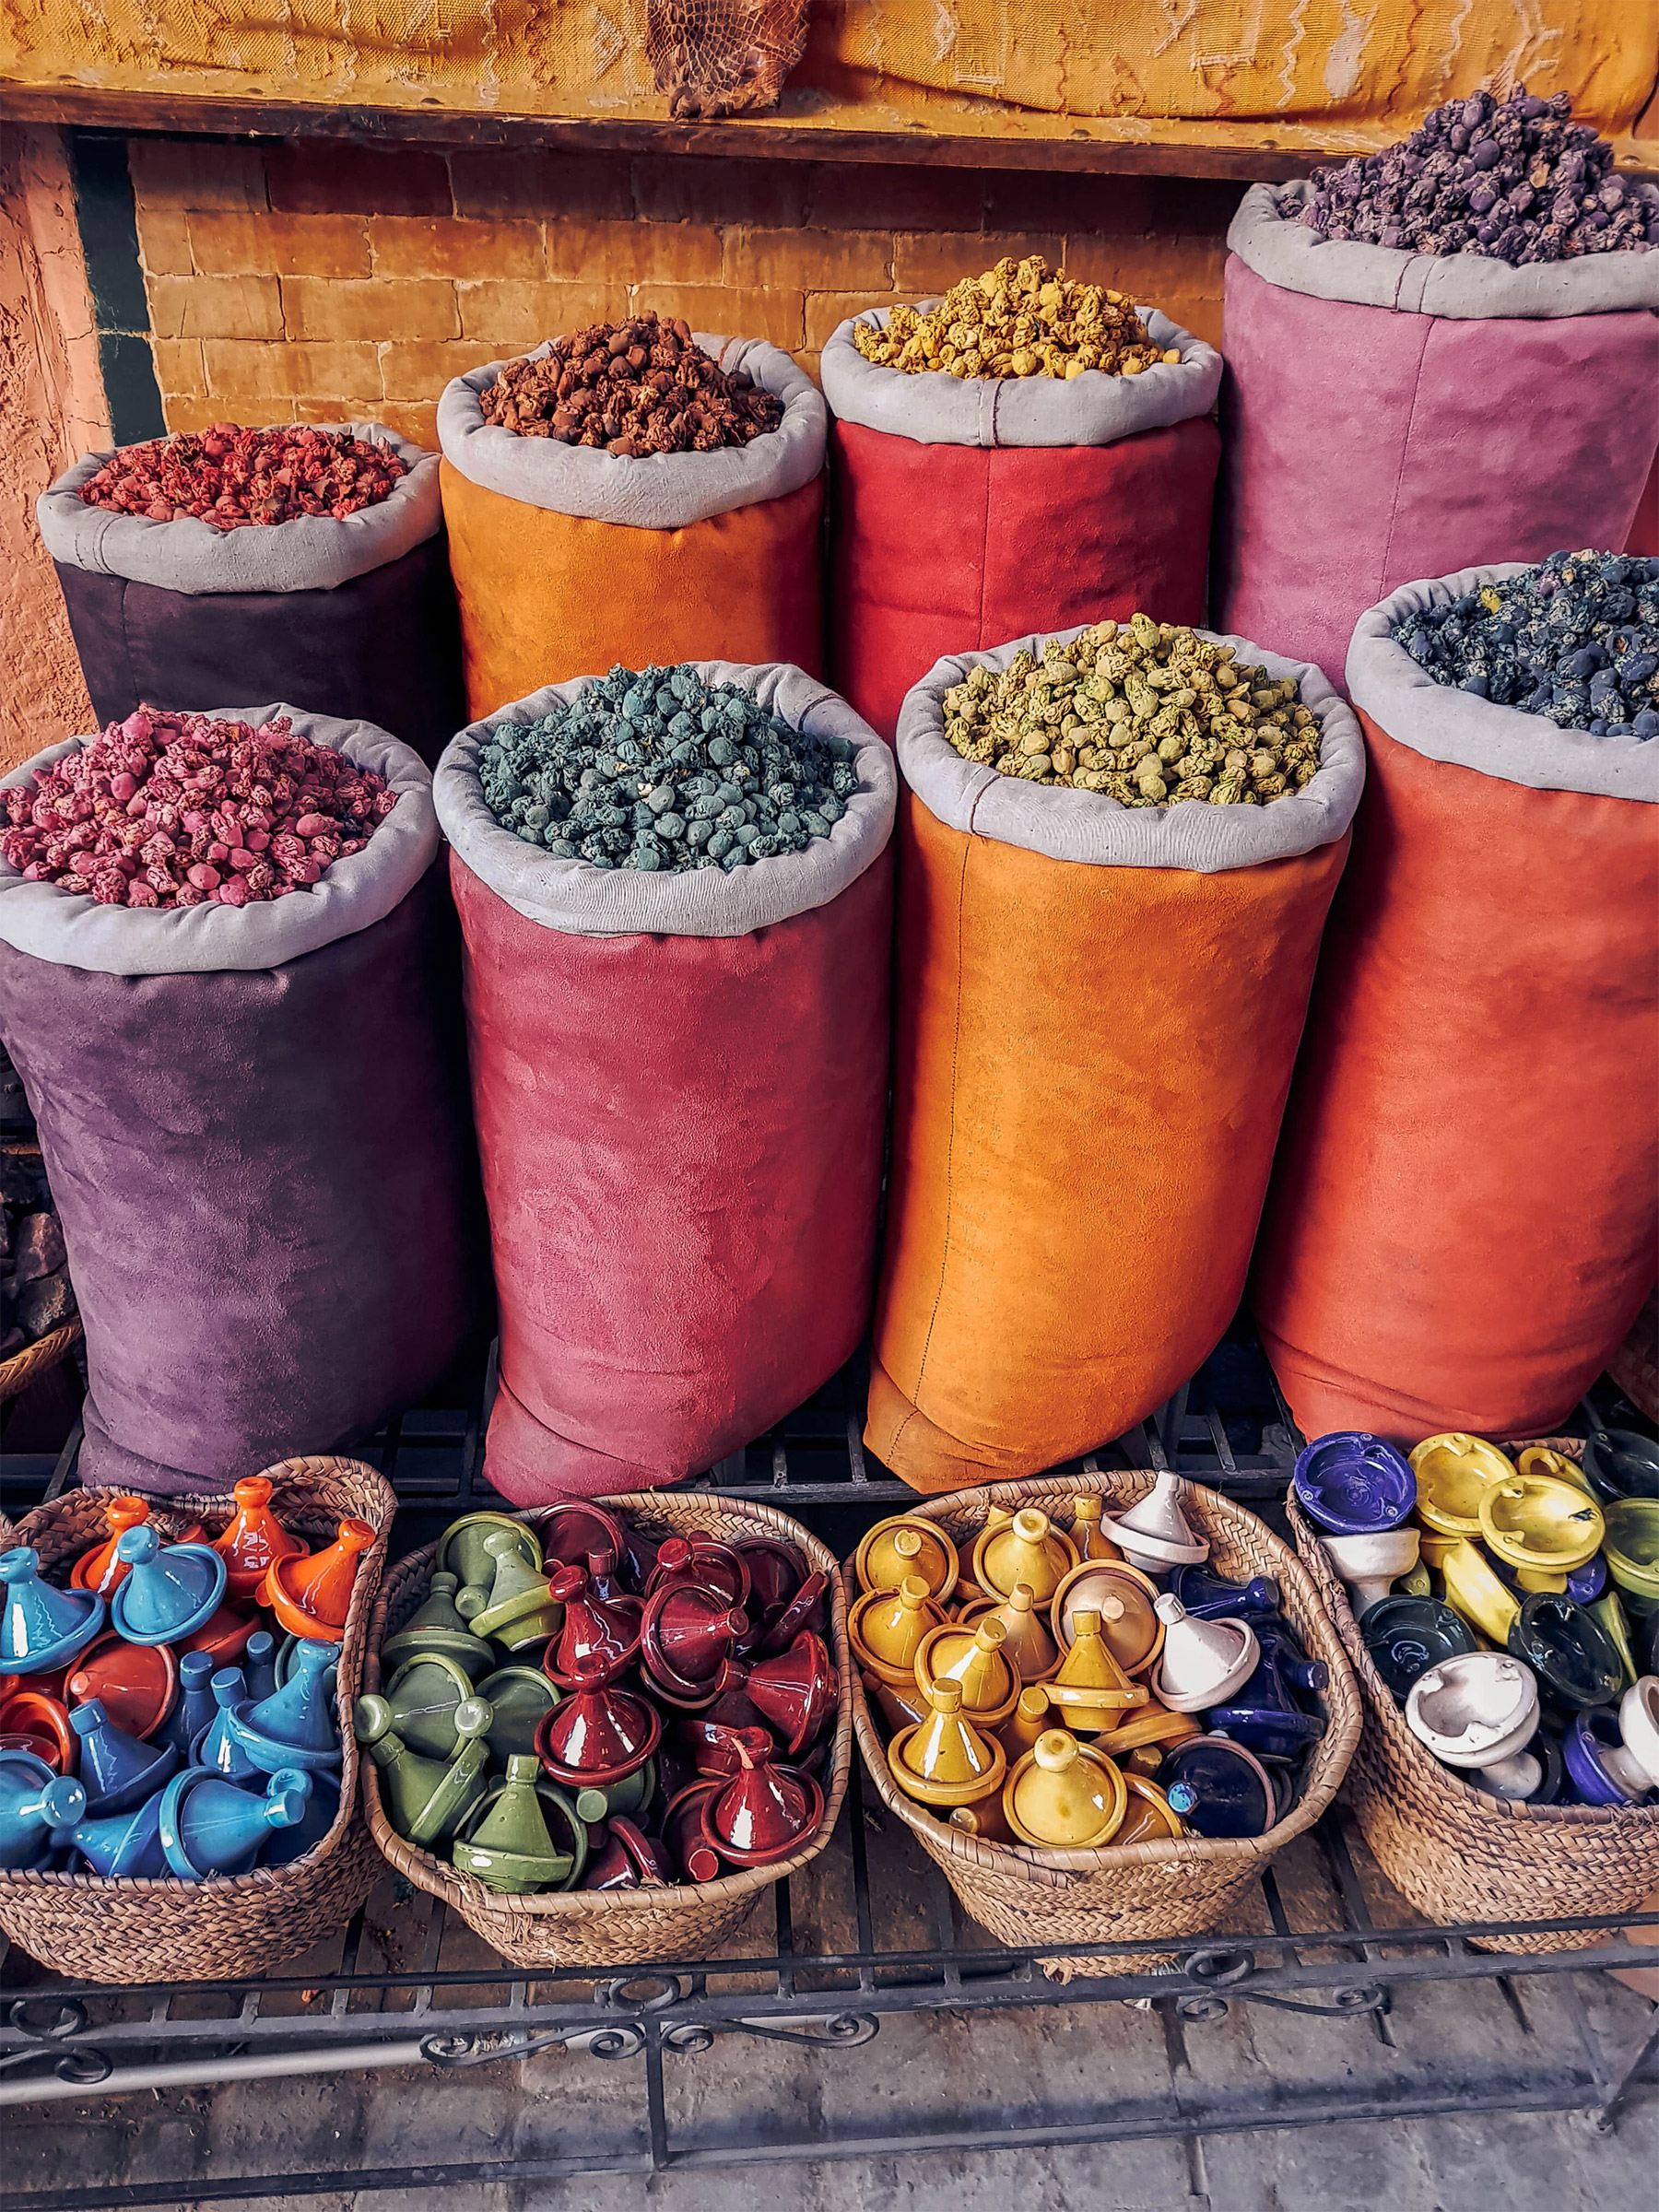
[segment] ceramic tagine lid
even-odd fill
[[[900,1688],[912,1684],[915,1654],[924,1635],[932,1629],[945,1625],[945,1616],[938,1605],[930,1599],[924,1580],[912,1576],[894,1590],[871,1592],[855,1604],[849,1618],[849,1638],[860,1664],[880,1679]]]
[[[930,1631],[918,1648],[914,1667],[917,1686],[924,1693],[935,1683],[954,1679],[962,1692],[962,1709],[981,1729],[993,1729],[1011,1713],[1020,1692],[1022,1678],[1005,1654],[1006,1633],[1001,1620],[986,1617],[970,1628],[951,1623]]]
[[[985,1736],[962,1714],[960,1688],[955,1681],[935,1684],[926,1693],[930,1709],[928,1720],[894,1736],[888,1748],[888,1765],[894,1780],[905,1794],[929,1806],[945,1807],[971,1803],[1002,1787],[1006,1772],[1006,1754],[994,1738]]]
[[[1180,1600],[1167,1593],[1157,1600],[1157,1611],[1166,1629],[1165,1647],[1154,1684],[1159,1700],[1173,1711],[1190,1713],[1227,1703],[1254,1670],[1259,1653],[1255,1633],[1247,1622],[1197,1620],[1188,1617]]]
[[[1068,1649],[1075,1639],[1077,1614],[1088,1609],[1101,1616],[1101,1630],[1117,1664],[1130,1676],[1143,1675],[1161,1653],[1165,1630],[1156,1612],[1157,1586],[1142,1571],[1124,1561],[1092,1560],[1083,1562],[1065,1577],[1051,1600],[1050,1624],[1061,1650]]]
[[[1012,1771],[1002,1796],[1006,1820],[1023,1842],[1044,1849],[1084,1850],[1099,1848],[1112,1839],[1126,1814],[1127,1792],[1124,1778],[1111,1759],[1082,1745],[1063,1727],[1046,1731]]]
[[[1180,1481],[1171,1469],[1159,1470],[1150,1492],[1124,1513],[1103,1518],[1103,1530],[1130,1563],[1151,1574],[1180,1565],[1199,1563],[1207,1559],[1210,1545],[1192,1528],[1180,1502]]]
[[[1005,1630],[1004,1655],[1017,1667],[1022,1684],[1029,1686],[1051,1677],[1060,1664],[1061,1653],[1029,1585],[1020,1584],[1004,1600],[981,1596],[959,1608],[956,1618],[962,1627],[974,1626],[986,1618],[997,1620]]]
[[[927,1596],[946,1601],[959,1577],[959,1555],[947,1534],[935,1524],[915,1516],[899,1515],[877,1524],[864,1537],[854,1556],[854,1571],[861,1587],[868,1592],[895,1588],[911,1578],[919,1578],[925,1583]]]
[[[971,1557],[972,1576],[986,1592],[1005,1599],[1021,1583],[1030,1588],[1035,1604],[1047,1604],[1065,1574],[1078,1562],[1072,1541],[1041,1509],[1027,1507],[1016,1512],[1006,1526],[993,1526],[989,1520],[975,1542]]]

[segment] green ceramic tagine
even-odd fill
[[[496,1890],[521,1894],[571,1886],[579,1871],[574,1854],[558,1849],[550,1834],[538,1790],[539,1762],[534,1755],[510,1755],[503,1783],[468,1818],[465,1834],[457,1836],[451,1852],[455,1866]]]
[[[544,1560],[539,1540],[528,1524],[501,1512],[479,1512],[465,1515],[450,1524],[439,1541],[434,1559],[434,1570],[455,1576],[458,1586],[481,1585],[488,1588],[493,1577],[494,1560],[484,1547],[484,1539],[494,1532],[506,1531],[529,1565],[540,1571]]]
[[[455,1574],[438,1570],[431,1575],[429,1596],[402,1630],[385,1640],[381,1653],[382,1667],[397,1669],[413,1658],[434,1654],[453,1660],[476,1681],[490,1671],[494,1659],[487,1644],[473,1635],[453,1602],[459,1585]]]
[[[382,1696],[360,1696],[353,1709],[354,1733],[378,1768],[388,1817],[394,1829],[409,1842],[429,1847],[441,1837],[452,1834],[484,1791],[488,1755],[488,1732],[492,1716],[486,1701],[471,1697],[457,1707],[454,1717],[459,1747],[455,1759],[446,1763],[414,1753],[394,1732],[391,1707]]]
[[[510,1755],[533,1755],[535,1727],[544,1713],[559,1703],[561,1693],[539,1668],[517,1663],[498,1668],[477,1684],[477,1694],[490,1704],[493,1715],[488,1739],[492,1759],[503,1769]]]
[[[492,1570],[486,1588],[483,1583],[463,1586],[456,1594],[456,1606],[476,1638],[494,1640],[512,1652],[541,1646],[559,1629],[563,1607],[551,1596],[547,1575],[526,1557],[513,1528],[486,1531],[481,1545]]]
[[[423,1755],[447,1760],[454,1756],[457,1746],[455,1716],[460,1706],[475,1694],[467,1670],[453,1658],[434,1653],[413,1657],[398,1666],[389,1680],[384,1694],[392,1712],[394,1731],[411,1749]]]

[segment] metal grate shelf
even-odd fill
[[[559,2065],[629,2079],[632,2124],[620,2139],[514,2145],[483,2159],[367,2163],[348,2175],[354,2190],[434,2189],[631,2171],[1182,2137],[1446,2112],[1589,2110],[1610,2126],[1655,2057],[1659,2021],[1606,1970],[1659,1966],[1659,1916],[1431,1927],[1413,1918],[1338,1815],[1281,1853],[1221,1931],[1190,1942],[1006,1948],[960,1916],[942,1876],[861,1786],[857,1769],[831,1849],[771,1899],[723,1956],[563,1978],[508,1967],[442,1906],[388,1877],[339,1939],[281,1972],[245,1983],[160,1983],[132,1989],[64,1981],[15,1949],[0,1962],[0,2106],[15,2107],[8,2128],[49,2124],[55,2106],[135,2093],[417,2067],[422,2100],[496,2069],[563,2053]],[[1074,2013],[1098,2036],[1127,2034],[1158,2086],[1131,2094],[1107,2078],[1092,2109],[1061,2100],[1037,2112],[925,2110],[888,2094],[874,2124],[856,2093],[871,2041],[1032,2012]],[[1293,1462],[1296,1434],[1254,1345],[1235,1336],[1153,1420],[1092,1456],[1096,1465],[1168,1464],[1274,1512]],[[771,1433],[701,1478],[705,1487],[763,1492],[844,1553],[869,1522],[912,1494],[862,1453],[862,1375],[854,1366]],[[409,1412],[363,1449],[399,1492],[396,1552],[425,1544],[458,1512],[497,1500],[478,1471],[488,1374],[474,1403]],[[742,2038],[756,2068],[806,2061],[849,2083],[857,2120],[792,2133],[758,2100],[738,2128],[700,2125],[686,2070]],[[18,2212],[300,2198],[338,2193],[342,2172],[294,2169],[6,2192]],[[1235,2068],[1215,2057],[1243,2017],[1262,2039],[1316,2031],[1275,2066]],[[1586,1947],[1517,1956],[1477,1948],[1483,1936],[1577,1930]],[[47,1477],[29,1468],[13,1509],[74,1477],[75,1440]],[[1088,1956],[1092,1971],[1068,1983],[1045,1974],[1040,1961]]]

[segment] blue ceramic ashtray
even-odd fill
[[[1320,1527],[1335,1535],[1358,1535],[1392,1530],[1406,1524],[1417,1502],[1417,1477],[1395,1447],[1368,1432],[1338,1431],[1312,1441],[1295,1463],[1293,1485],[1299,1504]]]
[[[1643,1803],[1650,1793],[1629,1785],[1612,1770],[1623,1747],[1618,1709],[1608,1706],[1578,1712],[1562,1738],[1562,1749],[1568,1774],[1579,1798],[1586,1804],[1606,1806],[1630,1806]]]
[[[1659,1443],[1637,1432],[1615,1430],[1592,1431],[1585,1440],[1582,1466],[1595,1496],[1606,1504],[1628,1498],[1659,1498]]]
[[[1364,1611],[1358,1625],[1369,1653],[1390,1691],[1402,1702],[1419,1676],[1445,1660],[1472,1653],[1477,1647],[1466,1624],[1449,1606],[1433,1598],[1395,1593],[1378,1601]]]

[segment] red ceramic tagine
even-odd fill
[[[570,1564],[556,1567],[548,1581],[549,1593],[565,1609],[561,1630],[547,1643],[543,1664],[545,1674],[562,1689],[596,1688],[616,1679],[640,1653],[643,1605],[638,1598],[618,1595],[606,1600],[594,1595],[589,1568]]]
[[[607,1819],[608,1841],[589,1863],[580,1887],[586,1890],[648,1888],[668,1886],[675,1880],[675,1869],[665,1850],[624,1816]]]
[[[802,1631],[786,1653],[747,1669],[745,1687],[748,1700],[781,1735],[788,1757],[796,1758],[815,1740],[827,1718],[836,1710],[839,1684],[835,1664],[824,1640],[810,1631]]]
[[[644,1589],[647,1601],[667,1586],[691,1586],[723,1597],[729,1607],[742,1607],[747,1604],[751,1587],[747,1561],[735,1549],[712,1537],[695,1535],[688,1538],[675,1536],[665,1539],[658,1551],[657,1563]]]
[[[713,1700],[700,1710],[685,1712],[676,1724],[678,1745],[690,1753],[699,1777],[731,1777],[741,1770],[732,1741],[734,1731],[752,1728],[767,1734],[768,1722],[749,1698],[746,1686],[748,1671],[736,1662],[724,1661],[716,1676]]]
[[[750,1579],[748,1608],[755,1617],[763,1618],[777,1611],[789,1603],[806,1577],[806,1566],[794,1546],[779,1538],[756,1537],[740,1539],[734,1547],[747,1567]]]
[[[804,1630],[822,1635],[827,1625],[829,1577],[824,1571],[809,1574],[785,1606],[766,1617],[746,1656],[767,1660],[784,1653]]]
[[[611,1683],[602,1687],[578,1688],[540,1718],[535,1732],[535,1747],[545,1770],[554,1780],[579,1787],[589,1784],[604,1789],[633,1774],[654,1751],[662,1732],[662,1716],[643,1699]]]
[[[274,1561],[308,1555],[310,1547],[306,1540],[283,1529],[270,1505],[275,1485],[267,1476],[253,1476],[240,1480],[232,1487],[238,1511],[222,1534],[212,1541],[212,1547],[226,1559],[228,1571],[227,1594],[232,1600],[253,1598]]]
[[[74,1775],[79,1742],[63,1702],[31,1688],[19,1688],[0,1700],[0,1739],[12,1748],[25,1748],[45,1761],[58,1774]]]
[[[704,1806],[701,1817],[703,1840],[724,1859],[743,1868],[771,1865],[788,1857],[818,1826],[824,1805],[822,1791],[812,1778],[774,1763],[774,1747],[770,1737],[757,1732],[735,1731],[734,1739],[741,1771]]]
[[[109,1599],[129,1571],[127,1563],[115,1558],[115,1547],[124,1531],[149,1520],[150,1505],[145,1499],[119,1493],[105,1505],[104,1516],[109,1534],[105,1541],[78,1557],[70,1578],[71,1587],[90,1592]]]
[[[715,1695],[720,1667],[748,1628],[748,1618],[723,1592],[700,1583],[669,1581],[660,1584],[645,1604],[641,1640],[641,1660],[653,1688],[671,1702],[695,1707],[708,1703]]]
[[[700,1884],[718,1878],[722,1871],[718,1853],[703,1833],[702,1818],[704,1808],[725,1789],[726,1776],[715,1775],[690,1783],[669,1800],[662,1818],[663,1845],[687,1879]]]
[[[591,1553],[609,1552],[616,1560],[628,1557],[629,1536],[622,1524],[616,1516],[592,1501],[575,1500],[555,1505],[531,1524],[541,1547],[543,1562],[549,1573],[559,1564],[585,1564]]]
[[[261,1625],[258,1614],[226,1603],[217,1609],[204,1627],[174,1648],[177,1652],[201,1652],[209,1654],[220,1668],[228,1667],[242,1655],[249,1641]]]

